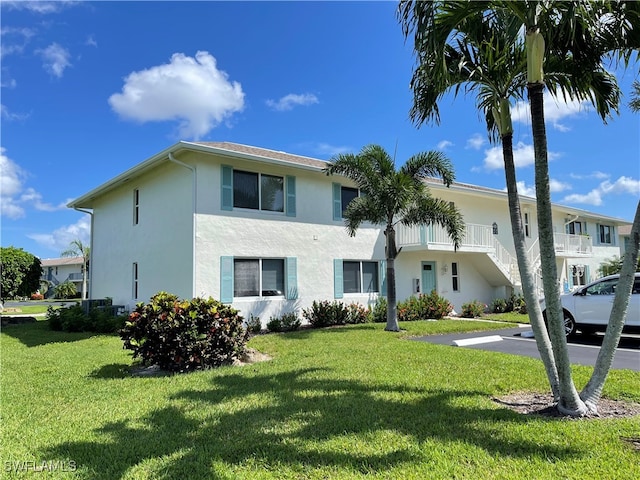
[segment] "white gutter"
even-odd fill
[[[178,160],[173,156],[172,152],[168,152],[168,157],[169,161],[192,171],[192,247],[192,297],[196,297],[196,283],[197,279],[196,272],[196,237],[197,227],[196,223],[197,219],[196,213],[197,199],[197,188],[196,167],[185,163]]]
[[[74,206],[73,209],[80,212],[90,215],[91,219],[90,232],[90,252],[89,265],[93,264],[93,234],[92,236],[93,228],[93,222],[94,218],[93,215],[93,211]],[[93,282],[89,281],[89,285],[88,298],[86,299],[92,299]],[[83,267],[86,271],[86,265],[83,265]],[[86,276],[88,272],[85,271]],[[81,300],[86,300],[85,298]]]

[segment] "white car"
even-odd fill
[[[561,295],[561,302],[563,309],[565,329],[567,336],[575,334],[577,330],[585,334],[589,334],[598,331],[605,331],[608,324],[616,289],[619,279],[619,275],[611,275],[599,279],[568,294]],[[635,273],[635,278],[625,320],[624,333],[640,333],[640,273]],[[541,307],[546,319],[545,301],[541,301]]]

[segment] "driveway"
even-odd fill
[[[411,338],[412,340],[444,345],[450,345],[454,348],[469,348],[528,356],[534,358],[540,358],[531,328],[516,327],[499,330],[469,333],[424,336]],[[572,338],[568,344],[570,363],[578,365],[594,366],[602,340],[602,334]],[[612,366],[613,369],[628,369],[640,372],[640,335],[623,335],[616,352]]]

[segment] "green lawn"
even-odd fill
[[[504,313],[495,313],[487,314],[482,318],[493,320],[511,323],[526,324],[530,324],[529,318],[527,314],[522,314],[515,312],[508,312]]]
[[[21,303],[19,307],[14,307],[6,308],[2,314],[3,315],[29,315],[42,314],[46,313],[49,306],[51,306],[55,309],[61,308],[61,304],[71,302],[70,300],[68,301],[49,301],[49,305],[30,305],[27,301],[23,304]]]
[[[411,341],[406,336],[468,329],[495,328],[498,324],[448,320],[400,325],[408,331],[396,334],[383,331],[383,325],[364,325],[258,336],[249,345],[274,357],[270,362],[159,378],[136,378],[129,376],[130,356],[116,336],[50,332],[45,322],[5,328],[1,335],[1,455],[4,478],[25,478],[25,474],[8,472],[13,462],[31,462],[58,471],[37,474],[37,478],[134,479],[334,479],[353,478],[416,479],[464,478],[477,479],[637,478],[639,453],[620,437],[639,437],[640,419],[575,421],[521,416],[493,402],[492,397],[515,391],[548,391],[541,362],[528,358]],[[640,401],[640,372],[612,371],[604,396]],[[580,387],[588,379],[591,368],[575,367],[573,372]]]

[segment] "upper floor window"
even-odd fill
[[[343,219],[347,208],[350,202],[359,196],[361,194],[357,188],[343,186],[337,183],[333,183],[333,220],[339,220]]]
[[[613,244],[613,227],[609,225],[599,225],[599,240],[601,244]]]
[[[234,258],[233,263],[234,297],[259,296],[281,296],[285,294],[285,264],[284,259],[252,259]]]
[[[458,263],[456,262],[452,262],[451,266],[452,282],[452,287],[453,291],[458,292],[460,289],[459,282]]]
[[[235,170],[233,172],[233,206],[237,208],[244,208],[278,212],[284,212],[284,177],[271,175]]]
[[[294,176],[282,176],[237,170],[229,166],[221,165],[221,209],[229,211],[238,208],[257,210],[268,212],[282,212],[291,217],[296,217],[296,182]]]
[[[343,293],[368,293],[379,292],[378,269],[378,262],[364,261],[343,261]]]
[[[567,233],[576,235],[580,235],[587,232],[584,224],[578,221],[574,221],[567,224]]]
[[[138,299],[138,291],[139,285],[138,287],[139,277],[138,268],[138,264],[139,263],[135,262],[132,265],[132,293],[133,299]]]
[[[133,192],[133,224],[138,226],[139,222],[139,189],[134,189]]]
[[[526,237],[530,237],[530,214],[527,212],[525,212],[524,215],[524,225],[525,235]]]

